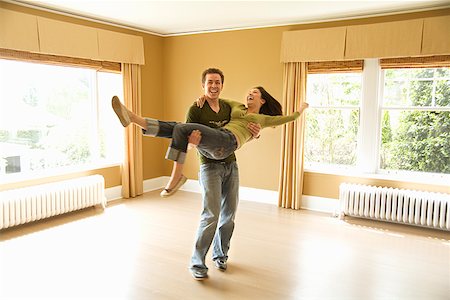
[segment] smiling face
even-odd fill
[[[220,75],[215,73],[210,73],[212,74],[206,74],[204,83],[202,83],[202,87],[204,91],[205,96],[212,100],[217,100],[223,87],[222,80]]]
[[[248,92],[247,99],[247,104],[248,108],[253,110],[257,112],[259,112],[260,107],[266,102],[261,96],[261,93],[259,89],[257,88],[253,88]]]

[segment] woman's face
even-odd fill
[[[253,88],[248,92],[247,99],[247,106],[250,107],[255,107],[259,109],[265,102],[265,100],[261,98],[261,93],[259,89],[255,88]]]

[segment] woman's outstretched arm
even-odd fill
[[[258,115],[262,117],[263,117],[262,124],[261,122],[262,127],[272,127],[277,126],[296,120],[304,111],[310,105],[307,103],[303,103],[301,106],[299,111],[297,111],[290,115],[286,116],[278,116]]]

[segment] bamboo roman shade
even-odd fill
[[[78,58],[63,56],[43,54],[35,53],[24,51],[13,50],[0,48],[0,58],[4,58],[12,60],[16,60],[48,64],[69,66],[78,67],[91,68],[97,70],[119,72],[121,72],[121,63],[115,62],[94,60],[88,59]]]
[[[332,73],[353,72],[363,72],[364,60],[353,60],[351,61],[337,61],[315,62],[307,62],[307,74]]]
[[[431,68],[450,67],[450,55],[442,55],[440,56],[414,57],[399,58],[381,59],[380,62],[381,69],[411,68]]]
[[[401,21],[320,29],[314,29],[284,32],[282,41],[281,62],[311,62],[337,60],[353,60],[371,58],[382,58],[411,57],[437,55],[450,55],[450,16],[434,17]]]
[[[14,50],[25,51],[42,54],[63,56],[95,60],[137,64],[141,65],[145,64],[144,57],[143,37],[139,36],[125,34],[79,25],[12,11],[0,7],[0,48]]]

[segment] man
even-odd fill
[[[208,268],[205,263],[205,258],[212,242],[213,246],[212,258],[216,268],[224,272],[227,268],[228,251],[234,228],[234,221],[238,202],[239,176],[235,153],[222,160],[213,160],[199,154],[201,164],[199,181],[202,188],[203,209],[192,256],[189,268],[194,279],[202,280],[207,278]],[[205,104],[201,109],[194,104],[189,109],[186,122],[203,124],[215,128],[223,127],[230,119],[231,108],[219,98],[224,82],[224,75],[219,69],[209,68],[202,73],[202,86],[206,100]],[[255,138],[259,135],[260,128],[259,124],[250,124],[249,129]],[[190,139],[190,143],[197,144],[202,135],[198,132],[192,132]]]

